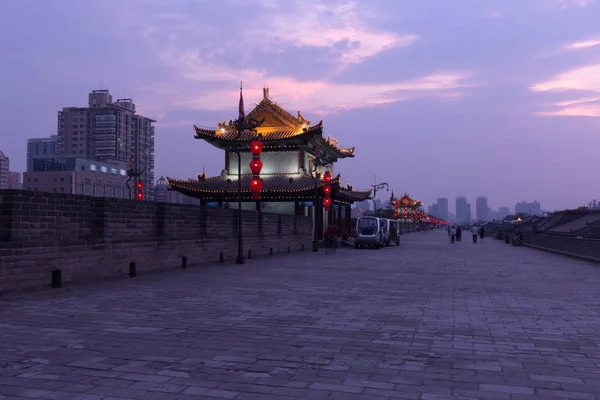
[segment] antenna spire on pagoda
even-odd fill
[[[242,80],[240,83],[240,91],[239,110],[239,119],[243,119],[245,118],[244,103],[243,98],[243,94],[242,89],[243,91]]]

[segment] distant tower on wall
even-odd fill
[[[57,152],[63,155],[104,162],[110,162],[115,161],[128,163],[132,156],[135,167],[145,171],[141,178],[149,195],[153,198],[154,176],[154,120],[137,114],[135,105],[131,99],[119,99],[114,101],[108,90],[93,90],[88,97],[88,107],[67,107],[58,112],[58,135]]]

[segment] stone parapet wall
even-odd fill
[[[540,234],[523,233],[523,244],[537,249],[544,250],[587,259],[600,262],[600,240],[594,239],[579,239],[571,237],[561,236],[555,236]]]
[[[130,262],[135,262],[138,272],[181,268],[182,257],[187,257],[189,265],[219,263],[222,254],[225,262],[234,262],[237,251],[237,237],[236,210],[210,208],[191,205],[162,203],[13,190],[1,190],[0,195],[0,293],[31,288],[50,286],[51,270],[62,269],[63,282],[80,282],[127,274]],[[243,223],[244,250],[247,258],[249,249],[253,258],[298,251],[310,249],[312,238],[312,223],[309,217],[242,211]]]

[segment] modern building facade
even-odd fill
[[[488,211],[489,211],[487,198],[483,196],[480,196],[476,198],[476,220],[479,221],[485,222],[489,220],[489,218]]]
[[[101,197],[130,198],[130,191],[126,184],[128,177],[126,173],[126,163],[106,163],[74,157],[58,157],[54,158],[33,158],[32,163],[33,171],[23,173],[23,189],[27,190],[60,193],[78,194]],[[130,185],[132,194],[136,191],[131,180]]]
[[[500,219],[502,219],[509,215],[510,213],[509,207],[500,207],[499,210],[499,215]]]
[[[151,200],[154,194],[154,137],[155,133],[154,120],[137,114],[135,105],[131,99],[118,99],[114,101],[108,90],[94,90],[88,95],[88,107],[67,107],[58,112],[57,147],[57,153],[66,157],[72,157],[109,163],[131,163],[143,172],[140,178],[148,190],[147,200]]]
[[[534,215],[541,216],[541,207],[540,203],[536,201],[531,202],[527,202],[523,201],[521,202],[516,204],[515,207],[515,214],[521,214]]]
[[[466,197],[462,196],[458,196],[456,199],[456,220],[459,222],[471,222],[471,205],[467,201]]]
[[[46,157],[52,158],[59,154],[58,151],[58,135],[52,135],[47,138],[32,138],[28,139],[27,144],[27,172],[33,172],[33,158]]]
[[[437,209],[438,215],[435,215],[440,219],[441,219],[445,221],[449,221],[449,205],[448,198],[438,198],[437,201]]]
[[[1,150],[0,153],[0,189],[9,189],[9,159]]]
[[[435,217],[440,218],[439,213],[438,204],[436,203],[431,205],[428,208],[428,214]]]
[[[11,189],[22,189],[22,182],[21,178],[22,174],[19,172],[9,171],[8,174],[8,188]]]

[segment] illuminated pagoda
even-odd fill
[[[424,222],[427,216],[427,215],[421,211],[423,204],[421,201],[412,199],[406,192],[402,198],[392,200],[391,203],[395,208],[394,217],[406,223],[411,223]]]
[[[316,220],[318,236],[322,238],[324,225],[329,226],[334,224],[350,232],[351,204],[369,198],[371,191],[356,191],[349,185],[343,186],[339,175],[334,176],[333,165],[338,159],[353,157],[355,149],[342,147],[331,136],[323,137],[323,122],[313,125],[299,112],[295,115],[290,114],[269,97],[269,88],[263,88],[263,99],[245,116],[245,120],[262,120],[262,124],[253,131],[243,131],[239,137],[233,120],[219,123],[214,130],[194,126],[196,139],[204,140],[225,152],[224,168],[220,176],[208,177],[203,173],[194,180],[179,180],[167,178],[171,188],[187,195],[200,199],[201,205],[213,204],[237,209],[238,189],[238,172],[236,146],[241,146],[242,209],[307,216],[312,216]],[[254,140],[261,140],[263,144],[261,158],[263,165],[260,175],[263,183],[259,201],[254,201],[249,187],[252,174],[249,164],[252,159],[248,144]],[[322,205],[324,180],[322,175],[330,171],[332,191],[331,195],[332,205],[324,219],[324,207],[316,207],[316,217],[312,207],[315,197],[315,182],[318,187],[318,205]],[[313,162],[317,156],[321,162]]]

